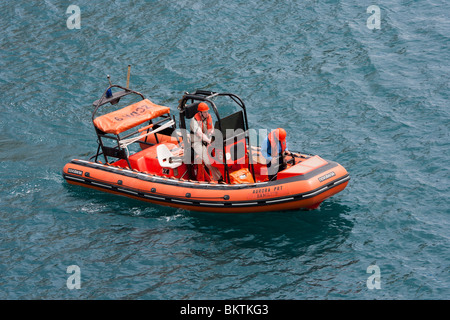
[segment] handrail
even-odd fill
[[[184,117],[185,111],[186,102],[189,100],[196,101],[194,100],[207,102],[211,105],[214,112],[218,120],[219,129],[222,133],[222,128],[221,119],[216,104],[210,99],[220,96],[226,96],[232,99],[239,107],[243,109],[244,115],[244,131],[248,131],[249,127],[245,104],[240,97],[234,94],[230,93],[219,93],[211,91],[201,90],[197,90],[191,94],[186,92],[185,94],[179,102],[178,108],[180,115],[180,127],[186,130],[186,125]],[[225,144],[223,144],[223,159],[225,172],[229,181],[230,181],[229,170],[225,156],[226,156],[225,149]],[[255,180],[255,172],[253,163],[249,160],[249,165],[253,177]],[[250,139],[248,137],[248,144],[250,152],[250,160],[252,156],[251,146],[250,143]]]
[[[156,129],[155,129],[137,137],[125,139],[120,139],[119,142],[119,146],[122,148],[126,147],[130,144],[135,142],[141,139],[142,138],[152,134],[154,134],[167,128],[173,125],[174,125],[174,121],[171,119],[170,121],[163,125],[162,125]]]
[[[134,94],[138,95],[143,99],[145,99],[144,95],[136,91],[117,85],[110,85],[104,92],[100,99],[95,101],[94,104],[95,109],[94,110],[92,114],[92,121],[94,121],[95,117],[95,115],[100,107],[101,106],[105,105],[105,104],[114,100],[120,98],[129,94]],[[107,91],[114,87],[118,88],[123,89],[123,92],[118,92],[119,94],[115,93],[116,95],[117,96],[112,95],[112,97],[108,98],[106,98]]]

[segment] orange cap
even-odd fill
[[[276,133],[278,137],[279,140],[284,141],[286,138],[287,133],[286,132],[283,128],[278,128],[276,131]]]
[[[204,102],[200,102],[197,108],[198,111],[208,111],[209,109],[208,105]]]

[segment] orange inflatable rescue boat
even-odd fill
[[[314,155],[292,152],[284,156],[284,165],[279,167],[275,175],[269,175],[267,163],[260,147],[251,145],[252,133],[248,126],[246,106],[236,94],[198,90],[193,93],[185,93],[178,104],[179,117],[178,128],[175,117],[170,114],[170,108],[155,104],[138,92],[118,85],[110,85],[99,100],[95,101],[92,119],[98,140],[97,152],[89,160],[75,159],[66,164],[63,170],[63,176],[69,184],[78,185],[149,202],[156,204],[196,211],[233,213],[246,212],[289,210],[302,208],[315,209],[326,199],[343,190],[350,180],[348,172],[339,164]],[[211,172],[195,155],[191,144],[192,133],[186,123],[194,118],[200,103],[207,103],[211,115],[215,118],[213,142],[207,146],[209,163],[221,173],[223,180],[219,183],[211,179]],[[99,108],[118,104],[121,99],[132,99],[122,108],[108,113],[98,114]],[[222,115],[231,109],[238,110],[226,116]]]

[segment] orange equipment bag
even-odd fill
[[[147,99],[145,99],[121,109],[98,117],[94,120],[94,124],[97,128],[106,133],[117,134],[121,133],[145,122],[163,115],[164,114],[170,114],[170,108],[168,107],[157,105]]]
[[[242,169],[230,173],[230,179],[231,184],[251,183],[254,183],[254,180],[252,175],[250,171],[246,168],[242,168]]]

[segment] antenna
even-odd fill
[[[131,65],[128,65],[127,80],[126,86],[127,90],[129,88],[130,74]]]
[[[107,75],[107,76],[110,86],[106,92],[106,98],[108,98],[112,97],[112,92],[111,88],[112,84],[111,82],[110,75]]]
[[[110,80],[110,75],[107,75],[107,76],[110,86],[112,86],[111,79]]]

